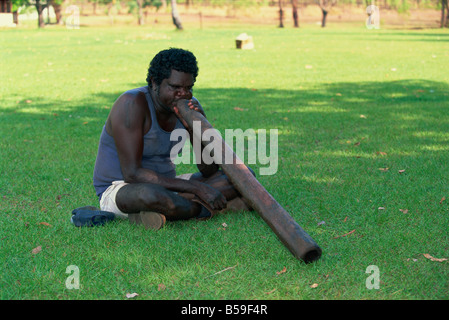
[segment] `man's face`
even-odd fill
[[[168,79],[164,79],[158,87],[153,81],[153,86],[156,90],[156,95],[157,101],[163,108],[173,110],[173,107],[175,107],[178,100],[183,99],[192,99],[192,90],[194,83],[194,79],[192,74],[176,71],[178,70],[172,70],[170,77]]]

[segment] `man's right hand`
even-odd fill
[[[173,107],[173,110],[176,115],[180,120],[186,129],[190,131],[191,127],[190,129],[188,125],[186,122],[182,117],[179,111],[180,108],[186,108],[186,105],[191,110],[198,112],[204,116],[205,117],[206,117],[204,111],[200,105],[199,104],[197,100],[191,98],[191,96],[190,95],[190,99],[181,99],[177,101],[176,106]]]
[[[176,106],[173,107],[173,110],[176,115],[178,118],[182,123],[186,129],[190,131],[187,123],[182,117],[179,111],[180,108],[185,108],[186,104],[187,106],[189,102],[189,100],[184,99],[180,99],[179,101],[178,99]],[[192,108],[190,105],[189,107],[192,109]]]
[[[220,210],[226,208],[227,202],[227,201],[224,195],[218,190],[204,183],[196,181],[195,183],[197,188],[196,195],[213,209],[216,210]]]

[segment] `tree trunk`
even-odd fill
[[[177,10],[177,5],[176,0],[171,0],[172,12],[172,19],[174,24],[178,30],[183,30],[183,29],[179,14]]]
[[[53,7],[55,12],[56,22],[58,24],[63,24],[62,17],[62,6],[61,4],[57,4],[52,0],[51,3],[51,4]]]
[[[328,11],[322,8],[322,22],[321,26],[324,27],[325,27],[326,23],[326,19],[328,12]]]
[[[292,11],[294,23],[294,27],[296,28],[299,27],[298,7],[298,0],[292,0]]]
[[[109,2],[108,9],[108,16],[110,20],[110,24],[113,25],[114,23],[114,18],[113,14],[114,4],[116,3],[112,2],[110,4]]]
[[[282,4],[282,0],[280,0],[278,1],[279,5],[279,27],[282,28],[284,27],[283,20],[284,13],[283,11]]]
[[[14,22],[17,26],[19,24],[19,20],[18,19],[19,15],[17,11],[13,12],[12,11],[13,17],[13,24]]]
[[[43,7],[47,9],[47,24],[50,24],[51,23],[50,18],[50,5],[49,0],[47,0],[47,3],[45,7]]]
[[[38,15],[38,27],[40,28],[44,28],[45,26],[43,14],[43,10],[44,8],[41,3],[40,0],[36,0],[36,4],[35,5]]]
[[[443,28],[445,24],[445,0],[441,0],[441,18],[440,27]]]
[[[138,24],[140,25],[144,25],[144,21],[143,8],[143,0],[137,0],[138,10]]]
[[[449,28],[449,5],[448,0],[445,0],[446,10],[446,17],[444,26],[447,28]]]

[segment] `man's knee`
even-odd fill
[[[170,211],[175,210],[175,205],[172,198],[169,193],[169,191],[161,186],[148,184],[142,184],[138,191],[138,199],[148,208],[165,208]]]

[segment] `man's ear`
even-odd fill
[[[151,78],[151,82],[152,86],[151,88],[153,92],[157,95],[159,95],[159,91],[160,85],[159,86],[153,78]]]
[[[157,85],[153,77],[150,78],[151,85],[153,90],[156,90],[157,86]]]

